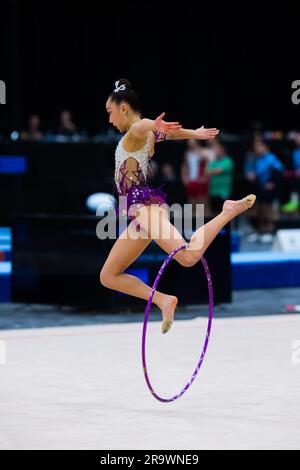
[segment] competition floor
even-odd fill
[[[106,315],[61,313],[48,306],[32,306],[0,305],[0,336],[2,353],[0,399],[0,449],[273,449],[300,449],[300,351],[300,316],[283,313],[285,303],[295,303],[300,289],[278,289],[266,291],[248,291],[234,293],[234,304],[216,307],[211,339],[203,367],[189,390],[178,401],[164,404],[155,400],[147,389],[141,366],[141,335],[143,314]],[[150,378],[157,392],[168,397],[179,391],[193,371],[201,348],[206,326],[205,310],[202,305],[200,310],[190,309],[178,311],[171,330],[165,336],[160,333],[159,313],[154,311],[149,325],[147,351]]]

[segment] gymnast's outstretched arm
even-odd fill
[[[165,140],[197,139],[207,140],[215,138],[219,134],[219,130],[215,128],[205,129],[204,126],[195,130],[191,129],[183,129],[179,122],[167,122],[163,120],[165,113],[163,113],[154,120],[144,118],[137,122],[132,125],[130,131],[134,135],[139,138],[143,138],[150,130],[154,132],[158,135],[165,136],[165,138],[156,138],[156,141]]]
[[[145,138],[149,131],[158,132],[162,134],[170,135],[180,130],[182,126],[177,122],[167,122],[163,120],[165,113],[163,113],[154,120],[148,119],[149,118],[144,118],[139,121],[135,122],[130,128],[130,132],[138,138]]]
[[[202,127],[194,130],[192,129],[184,129],[182,128],[175,131],[171,133],[167,136],[166,140],[194,139],[203,140],[213,139],[219,134],[219,130],[215,128],[205,129],[203,125]]]

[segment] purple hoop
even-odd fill
[[[145,348],[146,344],[146,336],[148,319],[153,296],[156,290],[160,278],[167,265],[176,253],[180,250],[187,247],[189,245],[185,244],[174,249],[168,256],[160,268],[153,285],[148,301],[145,313],[142,338],[142,360],[145,379],[149,389],[153,396],[158,400],[162,402],[170,402],[176,400],[186,392],[196,377],[200,369],[203,362],[208,345],[211,331],[213,314],[213,290],[211,277],[206,260],[202,256],[201,260],[205,270],[207,278],[209,295],[209,314],[206,338],[200,358],[196,368],[190,379],[180,393],[168,399],[160,397],[153,389],[147,373]]]

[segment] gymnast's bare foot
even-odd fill
[[[165,333],[170,329],[174,319],[174,312],[176,308],[178,302],[178,298],[176,296],[168,295],[164,295],[163,299],[159,306],[162,312],[163,320],[161,332]]]
[[[223,209],[223,213],[231,218],[232,218],[242,213],[251,208],[254,204],[256,199],[255,195],[252,194],[247,196],[240,200],[235,201],[233,200],[228,200],[224,202]]]

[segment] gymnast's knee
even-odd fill
[[[115,279],[115,275],[114,277],[106,268],[102,268],[101,272],[100,273],[100,283],[105,287],[109,288],[113,288],[114,283]]]
[[[195,252],[196,251],[183,249],[177,259],[178,263],[185,267],[191,267],[195,265],[199,260],[199,254]]]

